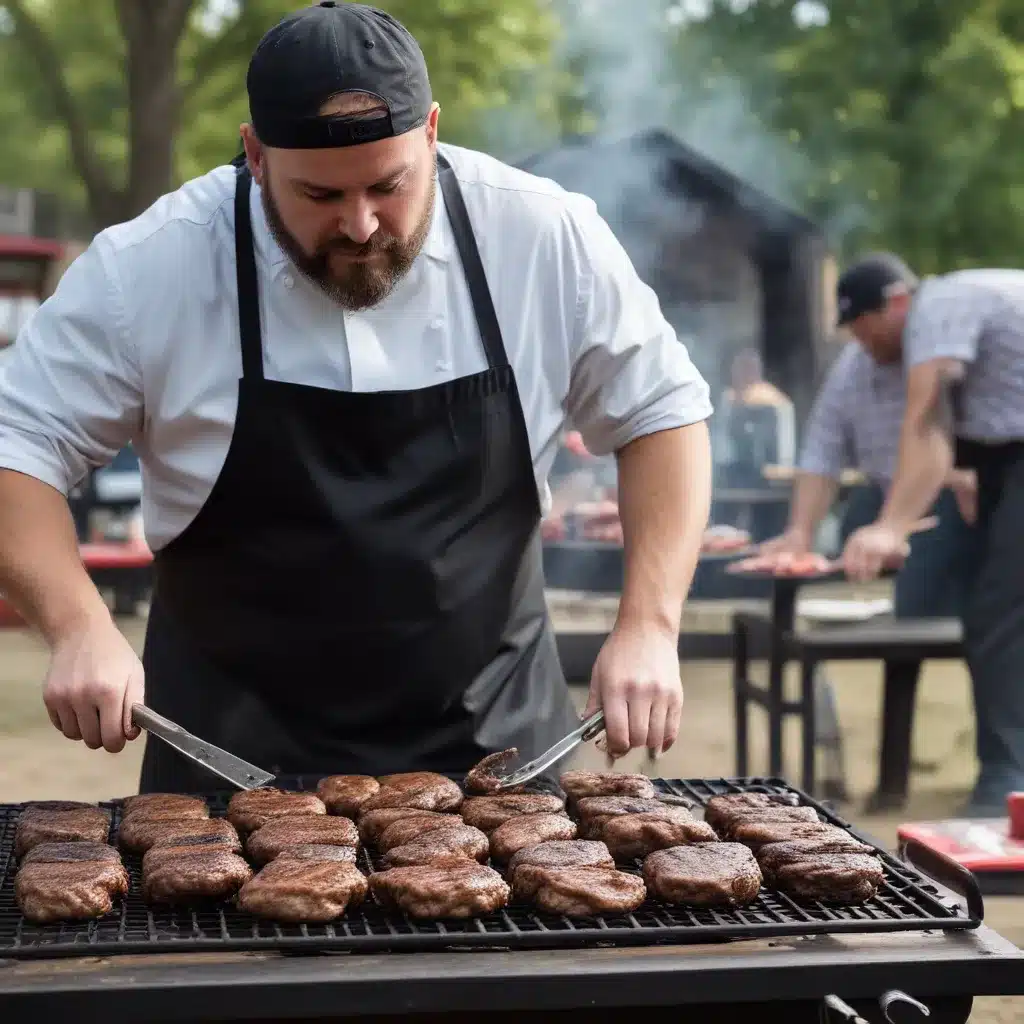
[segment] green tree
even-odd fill
[[[92,0],[87,4],[66,4],[51,0],[3,0],[0,10],[0,112],[8,143],[0,153],[0,181],[54,190],[80,204],[95,228],[132,217],[180,181],[234,156],[238,125],[248,116],[244,85],[246,63],[259,38],[275,21],[300,5],[286,0]],[[426,55],[436,99],[443,105],[444,138],[470,145],[479,137],[482,114],[514,104],[514,92],[528,75],[544,75],[557,26],[543,0],[447,0],[437,5],[415,0],[379,0],[381,6],[398,16],[418,39]],[[553,101],[535,93],[536,115],[549,121],[558,115]]]
[[[977,264],[1019,265],[1024,245],[1024,6],[1017,0],[923,0],[833,0],[813,4],[779,0],[716,0],[706,20],[695,27],[726,66],[739,72],[767,125],[807,157],[808,174],[802,184],[805,206],[830,226],[845,252],[874,244],[899,249],[924,273]]]

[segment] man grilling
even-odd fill
[[[475,152],[437,143],[438,113],[419,46],[391,16],[358,3],[321,3],[284,18],[257,47],[246,76],[252,122],[242,126],[245,158],[187,183],[135,219],[100,233],[21,334],[0,381],[0,582],[52,648],[43,698],[53,722],[67,737],[116,752],[135,734],[131,705],[142,700],[180,725],[276,773],[464,771],[484,754],[514,745],[531,758],[576,724],[545,608],[539,530],[550,468],[567,415],[595,454],[617,454],[627,568],[618,621],[593,670],[589,708],[604,707],[609,751],[667,748],[677,735],[682,697],[676,646],[681,606],[693,572],[709,502],[708,389],[592,202]],[[147,539],[155,553],[155,587],[142,665],[117,629],[80,562],[64,495],[75,482],[131,441],[141,457]],[[163,745],[149,744],[140,789],[200,791],[212,780]]]
[[[853,489],[846,503],[840,536],[844,542],[855,530],[876,520],[895,469],[899,435],[905,409],[905,380],[901,334],[868,335],[845,346],[831,365],[813,406],[805,430],[787,528],[783,535],[765,543],[762,550],[802,554],[812,549],[818,527],[836,500],[843,468],[859,468],[868,482]],[[968,579],[977,557],[977,535],[974,529],[976,489],[972,471],[953,469],[930,512],[939,520],[933,529],[914,538],[913,548],[894,583],[894,612],[897,619],[959,616],[963,610]],[[894,256],[880,252],[858,261],[839,277],[837,292],[841,328],[849,325],[865,309],[909,302],[918,281],[906,265]]]
[[[906,375],[906,408],[901,431],[896,472],[877,520],[852,534],[843,553],[850,576],[861,581],[876,577],[886,560],[905,556],[910,527],[930,507],[954,465],[976,471],[978,484],[977,518],[980,552],[964,615],[965,641],[976,706],[979,773],[966,814],[980,816],[1005,814],[1005,795],[1024,788],[1024,547],[1019,539],[1024,515],[1024,271],[982,268],[943,275],[918,283],[908,274],[888,286],[881,302],[873,299],[863,277],[840,311],[852,333],[866,346],[900,338]]]

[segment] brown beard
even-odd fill
[[[299,271],[345,309],[355,311],[370,308],[381,302],[409,270],[422,249],[431,226],[436,194],[436,159],[435,155],[424,212],[412,235],[406,241],[384,233],[380,229],[364,244],[359,244],[344,236],[337,236],[319,245],[312,255],[308,254],[296,238],[285,225],[273,195],[267,174],[264,178],[264,186],[260,189],[265,217],[274,239]],[[330,256],[334,250],[357,256],[383,253],[383,259],[352,262],[343,277],[331,271]]]

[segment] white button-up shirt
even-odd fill
[[[222,468],[232,434],[241,368],[233,230],[234,169],[226,165],[187,183],[135,219],[102,231],[62,277],[57,289],[19,333],[11,358],[0,368],[0,467],[27,473],[66,493],[94,466],[105,464],[129,441],[139,454],[143,477],[143,512],[147,541],[157,551],[185,529],[206,500]],[[702,421],[712,413],[707,385],[592,201],[474,151],[442,145],[460,181],[520,393],[542,507],[550,505],[547,479],[560,437],[568,422],[579,428],[590,451],[606,455],[643,434]],[[377,308],[345,312],[296,270],[268,231],[258,188],[252,188],[251,209],[260,291],[265,374],[270,379],[354,392],[418,389],[483,370],[487,363],[440,190],[425,246],[408,273]]]

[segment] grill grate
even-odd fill
[[[758,900],[742,909],[720,910],[677,907],[649,900],[634,913],[576,920],[540,913],[525,905],[511,905],[498,913],[466,921],[414,921],[400,913],[386,912],[369,900],[334,924],[288,926],[255,919],[225,903],[190,909],[149,910],[140,897],[141,857],[126,855],[124,861],[131,877],[131,890],[110,915],[93,922],[35,925],[24,921],[14,899],[15,861],[12,853],[18,805],[0,805],[0,957],[48,957],[191,950],[261,950],[391,952],[473,948],[555,948],[689,943],[807,934],[965,929],[979,926],[981,917],[969,915],[908,865],[884,853],[885,880],[874,899],[853,907],[794,901],[779,892],[763,888]],[[816,809],[824,819],[857,834],[847,822],[779,779],[717,780],[658,780],[658,788],[701,806],[713,795],[749,791],[792,794]],[[224,812],[229,794],[207,795],[214,815]],[[301,790],[309,780],[299,779],[274,783]],[[369,873],[374,869],[368,855],[362,851],[360,866]],[[114,830],[120,817],[117,804],[108,804],[114,811]],[[638,872],[639,864],[619,866]]]

